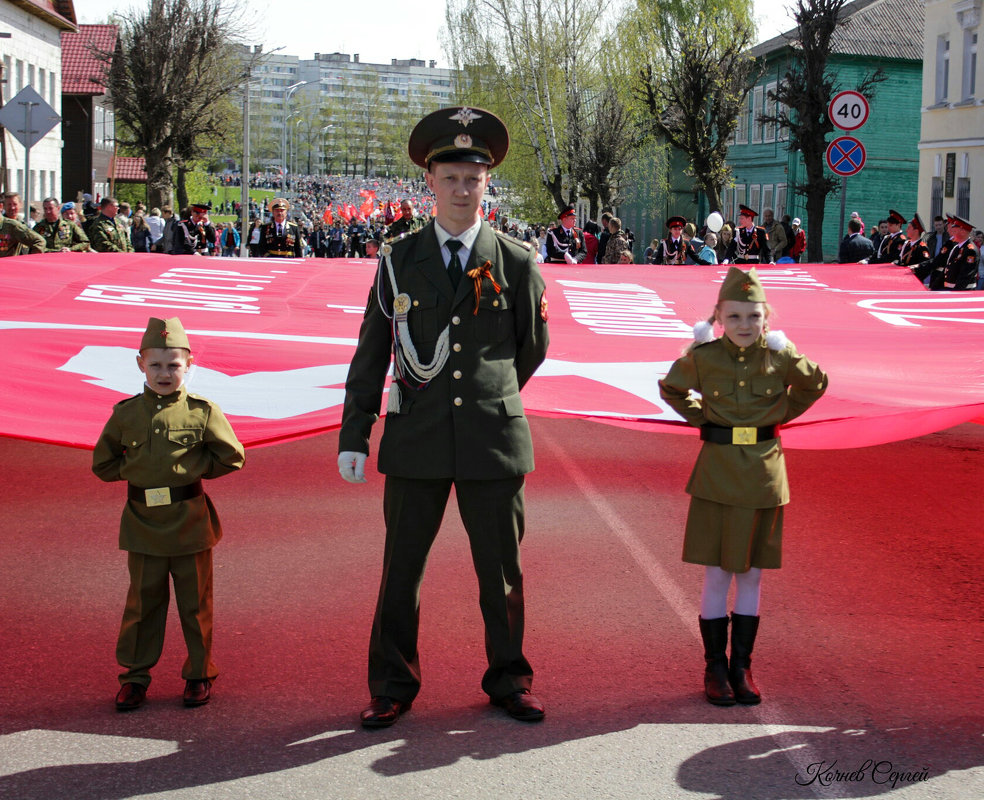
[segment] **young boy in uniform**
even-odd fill
[[[104,481],[127,480],[128,496],[120,524],[120,548],[127,551],[130,583],[117,646],[117,660],[124,670],[119,677],[121,687],[116,697],[117,711],[128,711],[142,706],[151,680],[150,671],[161,656],[169,601],[169,578],[173,580],[176,603],[188,652],[181,674],[186,681],[183,700],[186,707],[207,704],[217,671],[212,659],[212,548],[221,538],[222,530],[215,508],[202,488],[202,479],[216,478],[243,467],[245,452],[218,405],[188,392],[183,381],[192,361],[190,342],[178,317],[165,320],[150,318],[136,361],[146,380],[143,392],[116,405],[93,450],[93,472]]]

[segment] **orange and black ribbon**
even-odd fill
[[[468,271],[466,275],[474,281],[475,293],[475,308],[472,314],[477,316],[479,308],[482,291],[482,282],[484,277],[489,278],[496,293],[501,293],[501,287],[492,276],[490,270],[491,262],[486,260],[482,266]]]

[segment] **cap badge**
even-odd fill
[[[464,127],[473,121],[481,118],[481,115],[477,114],[471,109],[467,107],[463,107],[455,114],[450,117],[450,119],[457,121]]]
[[[454,142],[455,147],[461,149],[466,149],[472,147],[472,137],[466,134],[460,134],[455,137]]]

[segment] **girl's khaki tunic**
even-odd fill
[[[782,507],[790,500],[781,440],[777,438],[749,445],[704,443],[685,490],[692,496],[685,535],[683,561],[719,567],[732,572],[746,572],[750,567],[777,568],[781,566]],[[827,376],[816,364],[797,352],[791,341],[777,351],[769,350],[764,335],[754,345],[739,348],[725,336],[695,347],[675,362],[660,384],[661,397],[691,425],[713,424],[730,427],[761,427],[784,424],[806,411],[827,389]]]

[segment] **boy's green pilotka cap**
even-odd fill
[[[759,279],[755,267],[751,268],[747,273],[736,267],[731,266],[720,288],[718,302],[729,300],[743,302],[767,302],[764,288]]]
[[[150,318],[139,347],[141,351],[150,348],[181,348],[191,350],[189,339],[179,318],[175,317],[165,320],[154,318]]]

